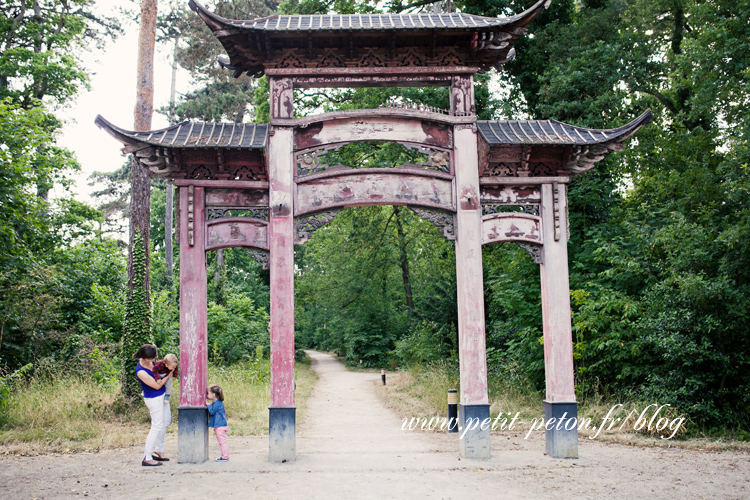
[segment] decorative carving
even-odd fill
[[[414,86],[445,85],[451,81],[450,76],[442,75],[418,75],[414,76],[400,75],[355,75],[342,76],[340,75],[304,76],[294,77],[300,87],[325,87],[333,85],[340,87],[355,87],[359,86],[370,87],[377,87],[395,83],[401,84],[408,87],[410,83]]]
[[[207,208],[207,220],[210,220],[229,217],[245,217],[265,220],[269,220],[268,212],[268,208],[235,209],[231,208]]]
[[[475,110],[474,101],[472,81],[471,77],[459,76],[455,76],[452,80],[450,101],[451,105],[451,114],[455,116],[464,116],[473,115]]]
[[[203,179],[210,180],[216,178],[214,172],[205,165],[197,165],[190,169],[186,168],[187,171],[186,178],[191,179]]]
[[[300,151],[295,155],[297,166],[297,176],[302,176],[326,170],[335,167],[343,167],[339,164],[332,166],[324,163],[326,155],[333,151],[337,151],[345,145],[339,144],[329,147],[311,150]]]
[[[194,186],[188,186],[188,242],[189,246],[194,246]]]
[[[520,208],[522,213],[539,216],[539,205],[537,204],[511,205],[503,204],[482,204],[482,215],[489,215],[499,213],[518,213]]]
[[[448,240],[455,240],[455,219],[454,214],[440,211],[408,206],[415,214],[431,223],[440,230],[444,237]]]
[[[518,246],[526,251],[532,260],[536,264],[543,264],[542,250],[542,246],[529,243],[515,242]]]
[[[450,115],[450,111],[436,107],[426,106],[424,104],[406,103],[401,103],[393,102],[389,101],[378,107],[389,109],[394,109],[413,110],[432,113],[436,113],[446,115]]]
[[[557,173],[556,169],[548,163],[540,162],[530,164],[529,172],[530,176],[555,176]]]
[[[260,265],[262,269],[266,270],[269,269],[269,253],[262,250],[257,249],[253,248],[246,248],[245,250],[252,255],[255,259]]]
[[[337,67],[344,67],[345,63],[343,59],[332,49],[327,49],[323,54],[320,61],[317,65],[318,68]]]
[[[366,52],[357,62],[357,67],[384,67],[387,65],[385,60],[382,54],[370,48]]]
[[[362,165],[344,165],[336,152],[347,146],[346,144],[338,144],[333,146],[317,149],[300,151],[296,153],[297,174],[298,177],[336,168],[355,168],[362,167]],[[427,147],[410,143],[394,142],[407,150],[417,151],[412,156],[409,163],[400,165],[365,165],[366,167],[389,168],[414,167],[450,173],[451,169],[451,156],[449,152],[441,149]]]
[[[295,244],[304,244],[313,232],[330,222],[343,208],[335,208],[333,209],[302,217],[296,219],[296,229]]]
[[[464,60],[452,46],[445,53],[439,54],[436,63],[437,66],[460,66],[464,65]]]
[[[417,50],[413,47],[412,47],[403,52],[397,55],[396,60],[396,65],[401,67],[412,66],[426,66],[425,61],[423,55]]]
[[[230,170],[229,178],[233,180],[266,180],[261,178],[261,177],[257,171],[248,165],[240,165]]]
[[[280,68],[304,68],[305,66],[304,59],[306,58],[296,49],[285,50],[280,56],[276,58],[278,62],[276,63],[275,67]]]
[[[291,78],[283,78],[279,79],[271,79],[271,117],[276,118],[289,119],[293,118],[294,105],[293,102],[293,84]]]
[[[483,174],[485,176],[517,177],[518,177],[518,170],[521,164],[513,162],[506,162],[502,163],[490,164]]]

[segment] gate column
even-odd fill
[[[454,150],[457,201],[455,246],[456,256],[460,381],[459,429],[460,451],[462,457],[480,459],[490,458],[490,430],[489,425],[490,413],[487,384],[482,255],[482,222],[478,170],[477,139],[474,124],[456,125],[454,132],[455,145]]]
[[[543,259],[540,267],[546,390],[545,407],[545,422],[549,423],[553,417],[555,424],[545,426],[546,453],[553,458],[577,458],[577,406],[574,387],[574,374],[567,246],[567,201],[565,184],[541,184],[541,201],[540,212],[542,217],[543,245]]]
[[[180,285],[180,405],[178,409],[178,463],[202,463],[208,460],[208,417],[205,401],[207,385],[207,273],[205,255],[205,246],[204,187],[182,186],[179,189],[179,205]]]
[[[294,395],[295,359],[294,332],[294,246],[293,183],[293,128],[273,126],[269,134],[268,145],[269,199],[269,247],[271,340],[271,405],[269,409],[269,462],[288,462],[296,459],[296,409]],[[293,118],[293,100],[292,85],[289,79],[271,79],[271,118]]]

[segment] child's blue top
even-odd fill
[[[139,380],[142,386],[144,398],[153,398],[161,396],[165,393],[165,387],[163,386],[159,389],[154,389],[146,385],[139,377],[138,381]],[[153,372],[149,369],[145,368],[138,362],[136,366],[136,377],[139,371],[144,371],[153,378],[154,376]]]
[[[216,400],[208,406],[209,420],[209,427],[222,427],[228,425],[227,420],[225,409],[223,402],[218,400]]]

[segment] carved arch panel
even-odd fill
[[[205,250],[208,251],[231,247],[246,247],[259,249],[269,251],[268,230],[268,222],[263,220],[238,217],[229,217],[211,220],[206,223],[206,239]]]

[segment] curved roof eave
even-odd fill
[[[621,143],[633,135],[637,130],[651,122],[653,115],[649,108],[641,115],[626,125],[613,129],[590,129],[567,124],[556,120],[482,121],[477,122],[478,129],[483,140],[489,145],[529,145],[536,144],[573,145],[589,145],[611,143]]]
[[[125,130],[116,126],[99,115],[95,120],[96,124],[125,145],[123,152],[130,153],[151,147],[158,147],[171,149],[194,148],[254,149],[259,150],[265,149],[268,131],[268,126],[264,124],[251,124],[217,123],[184,121],[178,124],[161,129],[138,132]]]
[[[533,6],[521,13],[511,17],[493,18],[460,13],[442,14],[371,14],[337,15],[335,17],[359,19],[370,16],[380,16],[390,19],[394,17],[428,15],[453,16],[485,21],[472,26],[467,26],[463,23],[455,26],[444,26],[448,29],[456,27],[463,30],[467,28],[502,28],[510,26],[524,28],[544,9],[549,7],[551,0],[539,0]],[[326,15],[314,15],[282,16],[278,14],[262,18],[250,20],[234,20],[228,19],[211,12],[195,0],[189,0],[189,7],[200,16],[213,32],[221,32],[222,36],[237,34],[238,30],[245,31],[267,31],[266,24],[281,17],[300,18],[331,17]],[[337,28],[331,25],[318,27],[310,26],[302,28],[286,28],[290,31],[333,30],[349,31],[353,29],[352,23],[348,22]],[[401,28],[394,24],[390,29],[435,29],[435,25],[415,26],[408,26],[402,25]],[[390,27],[381,25],[375,26],[369,23],[369,26],[354,27],[354,29],[368,29],[380,31]],[[274,27],[273,31],[285,31]]]

